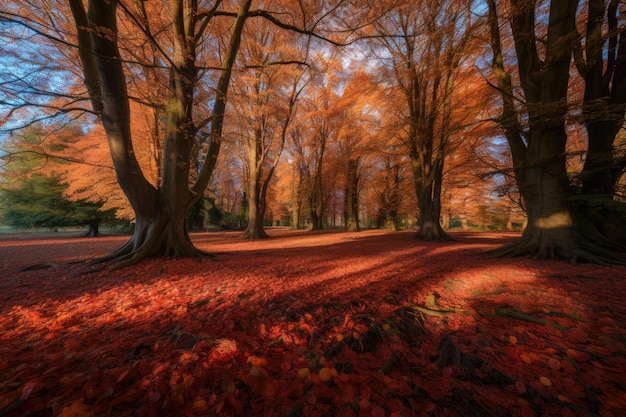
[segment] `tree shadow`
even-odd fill
[[[563,374],[567,367],[569,333],[555,327],[497,314],[497,308],[534,315],[549,305],[560,312],[579,302],[602,306],[602,293],[591,300],[581,294],[580,281],[570,282],[553,276],[564,273],[562,264],[487,258],[479,255],[494,245],[490,235],[463,235],[455,242],[440,244],[413,240],[413,232],[394,234],[343,234],[326,245],[322,240],[296,247],[298,236],[285,238],[290,245],[264,248],[225,238],[226,252],[217,251],[218,261],[173,260],[165,263],[155,260],[109,275],[105,272],[87,276],[27,274],[10,285],[2,284],[13,293],[3,310],[1,355],[0,376],[14,384],[0,389],[15,405],[29,381],[36,381],[38,390],[15,408],[42,407],[41,416],[50,411],[52,398],[61,398],[56,411],[79,401],[99,416],[133,409],[140,414],[180,415],[182,411],[210,414],[219,409],[226,415],[260,415],[269,410],[298,416],[315,411],[327,416],[351,410],[421,410],[416,415],[434,415],[448,410],[453,415],[521,415],[528,413],[593,412],[606,404],[606,395],[619,394],[619,380],[589,362],[571,363],[585,369],[584,375],[563,375],[561,379],[549,374],[553,388],[542,385],[538,372],[550,369],[548,348],[558,356]],[[599,324],[606,326],[607,314],[589,307],[587,322],[576,322],[576,328],[600,339]],[[599,374],[618,387],[602,395],[598,390],[608,390],[586,380]],[[577,384],[587,381],[582,391],[561,400],[569,378]],[[520,360],[522,346],[539,369]],[[580,293],[563,305],[554,295],[565,295]],[[620,365],[614,354],[609,361],[599,361],[605,367]],[[201,237],[199,245],[210,245],[214,237]],[[584,276],[596,271],[592,267],[577,270]]]

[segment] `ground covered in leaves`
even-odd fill
[[[126,237],[21,239],[0,239],[0,416],[365,416],[626,416],[626,267],[605,267],[516,259],[489,259],[484,254],[515,235],[455,234],[456,242],[440,244],[415,241],[411,232],[307,233],[269,231],[275,238],[258,242],[240,241],[234,231],[194,234],[196,246],[217,254],[216,260],[153,260],[119,271],[82,274],[84,263],[67,263],[108,253],[123,243]],[[35,264],[46,268],[19,270]]]

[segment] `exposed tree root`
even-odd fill
[[[573,264],[584,262],[602,265],[626,265],[626,257],[624,253],[625,248],[619,243],[605,237],[596,231],[590,231],[584,235],[574,230],[541,230],[537,228],[527,229],[520,239],[488,253],[493,257],[505,257],[532,256],[538,260],[547,260],[564,259]]]
[[[122,246],[110,254],[100,258],[95,259],[89,263],[85,273],[89,273],[109,269],[116,270],[135,265],[148,258],[214,258],[213,254],[195,248],[185,230],[177,232],[175,228],[163,222],[147,223],[142,227],[138,224],[132,237]]]
[[[418,231],[415,237],[416,239],[426,241],[439,241],[443,242],[448,241],[454,241],[454,239],[448,234],[438,225],[430,224],[422,225]]]
[[[267,239],[271,238],[265,231],[262,227],[257,227],[255,228],[246,228],[243,233],[239,237],[240,239],[247,240],[252,240]]]
[[[443,310],[435,310],[425,307],[417,305],[412,305],[413,309],[417,311],[426,315],[437,317],[443,317],[449,314],[456,313],[464,312],[465,311],[461,309]]]
[[[530,315],[513,310],[504,308],[499,308],[495,310],[496,315],[503,317],[508,317],[526,321],[542,325],[549,326],[553,327],[561,331],[566,331],[567,329],[565,327],[555,323],[550,322],[541,318]]]
[[[52,268],[55,268],[61,265],[70,265],[75,264],[82,263],[85,261],[78,261],[70,261],[55,263],[40,263],[34,264],[20,268],[17,272],[23,272],[40,270]]]

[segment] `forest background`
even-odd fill
[[[110,260],[135,262],[152,255],[196,256],[186,230],[214,226],[242,228],[244,238],[266,238],[265,225],[305,228],[343,227],[353,231],[365,227],[405,228],[417,226],[419,239],[448,240],[445,228],[525,230],[523,239],[507,253],[616,263],[620,261],[623,216],[624,132],[624,6],[621,1],[569,2],[562,7],[546,1],[517,4],[490,1],[436,2],[272,2],[256,6],[251,1],[231,2],[86,2],[7,2],[0,12],[3,42],[2,91],[2,221],[9,225],[54,227],[83,223],[96,235],[98,224],[122,219],[135,227],[131,241]]]

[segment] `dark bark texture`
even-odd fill
[[[513,159],[516,181],[527,207],[528,225],[520,239],[493,253],[498,256],[532,255],[541,259],[563,258],[572,262],[585,261],[600,263],[623,263],[624,259],[619,253],[619,246],[602,236],[572,203],[573,194],[566,168],[565,146],[567,141],[565,122],[570,64],[576,41],[575,19],[578,1],[572,0],[551,2],[547,33],[546,60],[539,60],[538,41],[535,35],[535,10],[533,4],[527,2],[512,4],[510,22],[515,44],[521,85],[526,101],[523,109],[517,109],[513,101],[513,90],[511,78],[504,68],[496,6],[495,1],[489,0],[489,20],[492,37],[493,57],[492,66],[503,101],[502,125],[509,144]],[[518,111],[523,111],[528,121],[527,128],[522,127]]]

